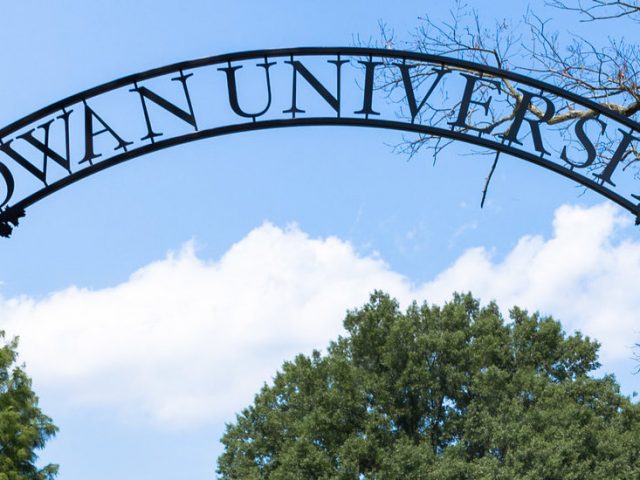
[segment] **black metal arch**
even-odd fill
[[[344,115],[338,106],[335,116],[297,116],[295,111],[285,118],[260,118],[264,111],[238,123],[210,126],[164,138],[147,138],[145,142],[132,146],[126,145],[117,147],[118,152],[73,170],[70,165],[68,146],[66,159],[68,174],[51,182],[47,181],[46,164],[56,155],[42,140],[34,142],[31,133],[46,126],[47,142],[49,133],[48,124],[67,115],[73,110],[100,96],[123,89],[136,90],[143,82],[170,75],[179,75],[182,80],[192,118],[193,108],[186,87],[186,78],[199,69],[211,66],[220,66],[230,70],[233,63],[255,60],[267,64],[270,60],[282,58],[291,65],[298,59],[313,57],[334,57],[345,64],[345,58],[410,62],[415,62],[475,74],[482,78],[506,79],[536,90],[541,94],[550,94],[594,112],[594,118],[605,118],[629,130],[627,143],[637,140],[632,134],[640,132],[640,124],[616,112],[574,93],[535,79],[489,66],[452,58],[413,52],[382,49],[349,47],[323,47],[262,50],[214,56],[175,64],[124,77],[74,95],[43,108],[0,129],[0,150],[8,155],[0,159],[0,202],[3,195],[1,188],[4,177],[6,199],[0,210],[0,236],[9,236],[27,208],[51,194],[97,172],[142,155],[196,140],[247,131],[296,126],[352,126],[382,128],[429,135],[464,142],[500,152],[519,158],[550,170],[574,181],[600,194],[631,212],[640,220],[639,198],[632,194],[624,195],[607,186],[605,181],[591,178],[573,166],[556,161],[536,152],[528,151],[510,142],[500,141],[476,131],[472,132],[401,119],[375,118],[370,115]],[[12,173],[17,169],[24,174],[26,160],[22,154],[17,155],[6,146],[19,139],[28,141],[39,155],[44,154],[44,171],[41,187],[10,204],[15,186]],[[294,98],[296,76],[302,76],[327,100],[331,100],[330,94],[304,66],[293,66]],[[340,65],[337,65],[338,78],[336,103],[340,96]],[[162,107],[163,98],[146,96]],[[180,114],[178,106],[169,105],[173,114]],[[143,97],[144,114],[148,124],[149,119]],[[92,138],[105,131],[91,132]],[[107,129],[111,128],[95,114]],[[186,107],[181,114],[188,118]],[[60,165],[64,155],[58,154]]]

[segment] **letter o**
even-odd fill
[[[0,177],[4,182],[4,188],[1,187],[2,182],[0,182],[0,198],[2,201],[0,204],[0,208],[4,207],[9,201],[12,198],[15,184],[13,176],[11,172],[7,166],[0,162]],[[2,195],[4,191],[4,198]]]

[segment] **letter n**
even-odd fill
[[[284,62],[293,66],[292,104],[291,108],[283,111],[283,113],[291,113],[295,119],[296,113],[305,113],[305,110],[301,109],[297,106],[297,77],[299,73],[309,84],[336,112],[340,117],[341,66],[349,61],[345,60],[328,60],[327,63],[335,64],[337,72],[337,87],[335,96],[329,92],[329,91],[301,62],[292,60]]]
[[[180,72],[180,76],[170,79],[173,81],[180,81],[182,85],[187,104],[188,111],[181,108],[162,97],[145,87],[140,87],[136,84],[130,91],[137,92],[140,96],[148,133],[141,140],[149,140],[153,143],[155,138],[163,135],[162,133],[153,131],[150,116],[148,110],[147,100],[155,104],[191,126],[197,131],[198,128],[187,84],[187,79],[193,75]]]

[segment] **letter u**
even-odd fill
[[[269,68],[277,63],[275,62],[268,62],[266,58],[264,63],[257,64],[256,66],[263,68],[265,72],[267,86],[268,98],[267,104],[265,108],[259,112],[253,113],[246,112],[240,107],[238,97],[236,78],[236,71],[244,67],[241,66],[236,66],[232,67],[230,62],[228,68],[218,68],[219,71],[224,71],[226,74],[229,98],[230,105],[233,111],[238,115],[247,118],[252,118],[255,122],[257,117],[264,115],[270,107],[272,101],[272,97]]]

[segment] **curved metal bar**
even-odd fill
[[[91,175],[134,158],[164,149],[198,140],[237,133],[278,128],[301,126],[352,126],[380,128],[432,135],[459,141],[499,151],[545,168],[583,185],[593,190],[635,214],[640,216],[640,207],[627,199],[613,192],[594,181],[560,165],[506,144],[496,142],[480,137],[442,128],[396,121],[369,119],[324,117],[326,118],[296,118],[251,122],[208,129],[159,141],[120,154],[70,175],[23,199],[12,207],[21,211],[57,191]]]
[[[149,143],[123,152],[84,168],[48,185],[0,212],[0,236],[8,236],[27,207],[55,192],[84,178],[125,161],[156,151],[196,140],[247,131],[296,126],[362,126],[389,129],[431,135],[464,142],[502,152],[540,166],[566,177],[600,194],[631,212],[640,220],[640,205],[607,188],[603,184],[584,176],[569,168],[518,148],[478,135],[427,125],[398,121],[367,118],[331,117],[291,118],[259,121],[254,117],[252,122],[219,126],[161,140],[153,140]],[[178,72],[188,71],[208,66],[241,61],[282,57],[337,56],[390,59],[425,63],[513,81],[559,97],[581,106],[627,127],[633,132],[640,132],[640,123],[622,115],[591,100],[556,86],[512,72],[459,59],[408,51],[352,47],[308,47],[280,49],[260,50],[219,55],[174,64],[127,76],[81,92],[54,103],[20,119],[0,129],[0,143],[4,139],[39,120],[47,118],[70,107],[109,92],[147,80]]]

